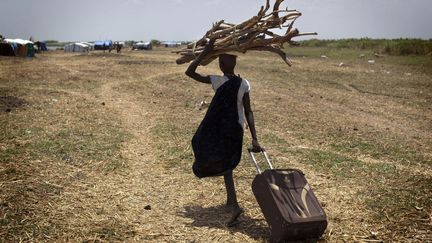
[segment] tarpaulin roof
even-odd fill
[[[89,50],[89,46],[85,44],[81,43],[70,43],[64,47],[64,51],[67,52],[88,52]]]
[[[92,45],[93,47],[93,44],[88,42],[78,42],[80,43],[91,47]]]
[[[88,45],[83,43],[73,43],[76,45],[84,47],[88,47]]]
[[[167,45],[181,45],[181,42],[177,41],[163,41],[162,44]]]
[[[107,40],[103,41],[95,41],[94,44],[96,46],[105,46],[103,45],[107,46],[110,46],[114,43],[110,40]]]
[[[4,41],[8,43],[16,43],[21,45],[32,44],[33,44],[33,42],[28,40],[18,39],[5,39]]]
[[[147,42],[138,42],[133,45],[139,46],[144,45],[142,46],[146,45],[144,46],[149,45],[152,43],[149,41]]]

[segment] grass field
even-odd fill
[[[224,227],[230,213],[222,207],[225,199],[223,180],[219,178],[197,180],[191,170],[193,158],[190,141],[206,110],[199,105],[203,101],[210,102],[213,92],[210,86],[192,81],[184,75],[186,66],[176,66],[174,56],[167,48],[146,52],[71,54],[60,52],[48,52],[31,59],[0,57],[0,242],[113,242],[117,241],[222,242],[262,242],[269,238],[269,230],[250,189],[255,172],[245,151],[235,174],[238,196],[245,213],[240,224],[232,228]],[[252,83],[251,96],[259,139],[278,168],[294,167],[303,170],[326,211],[330,225],[319,242],[432,242],[432,60],[431,56],[375,57],[373,51],[306,47],[291,49],[294,65],[289,69],[278,57],[265,53],[253,53],[239,57],[237,72]],[[214,74],[219,73],[216,63],[199,69],[201,73]],[[245,131],[245,149],[250,143],[249,131]]]

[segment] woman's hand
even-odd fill
[[[211,82],[209,76],[205,76],[201,75],[196,72],[197,67],[199,66],[202,60],[214,50],[214,47],[215,39],[210,39],[206,45],[205,45],[204,49],[201,53],[189,66],[185,73],[188,76],[197,81],[204,83],[210,84]]]
[[[214,50],[214,44],[216,40],[217,39],[210,39],[207,44],[206,44],[204,49],[203,51],[204,55],[206,55],[212,51]]]
[[[260,145],[257,139],[253,139],[252,142],[252,152],[256,153],[260,152],[264,150]]]

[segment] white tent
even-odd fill
[[[93,50],[94,48],[94,44],[93,44],[89,42],[78,42],[80,43],[88,46],[90,50]]]
[[[64,51],[67,52],[89,52],[90,48],[88,45],[81,43],[72,43],[70,44],[69,44],[64,47]]]
[[[181,46],[182,43],[177,41],[163,41],[162,44],[163,45],[166,47],[177,47]]]
[[[135,50],[135,49],[138,50],[152,50],[152,44],[149,40],[148,42],[140,42],[134,43],[132,49]]]

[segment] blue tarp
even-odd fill
[[[113,44],[114,43],[110,40],[106,40],[104,41],[98,41],[94,42],[94,49],[97,50],[108,50]]]
[[[47,46],[45,42],[40,42],[40,50],[43,51],[48,51]]]
[[[48,51],[46,43],[42,41],[38,41],[36,42],[35,43],[36,47],[37,45],[37,50],[40,51]]]

